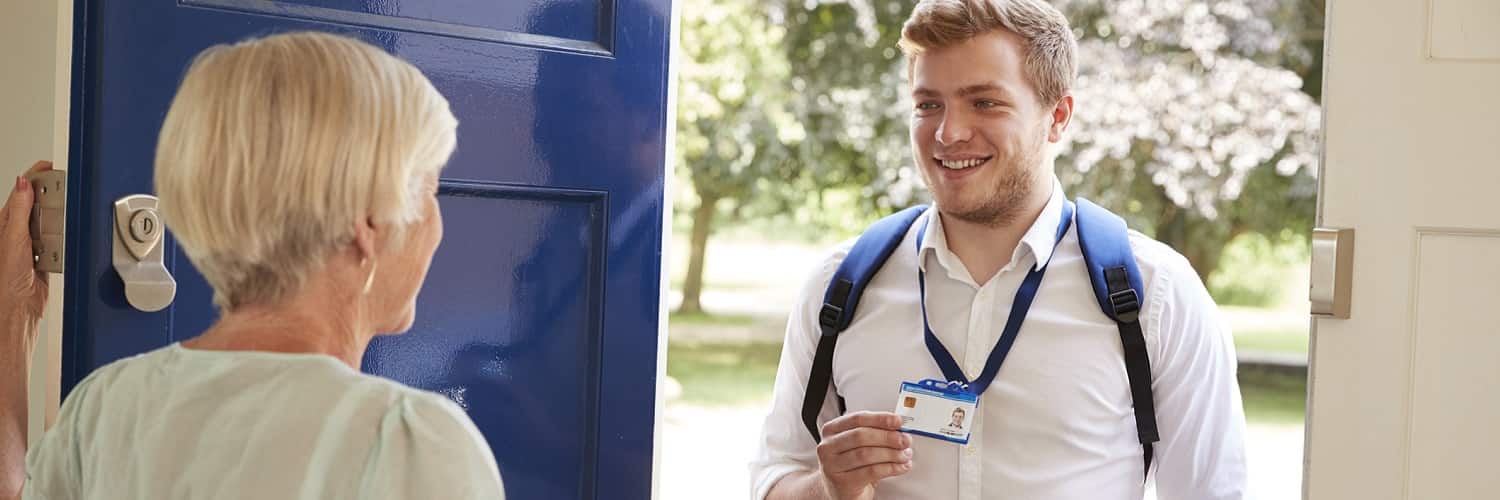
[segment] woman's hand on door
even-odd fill
[[[46,273],[35,270],[31,236],[29,227],[34,197],[31,184],[24,175],[16,179],[14,186],[0,213],[0,319],[0,333],[10,345],[15,345],[12,339],[22,340],[27,347],[34,345],[37,323],[41,317],[48,294],[48,277]],[[52,163],[40,160],[28,170],[27,174],[52,169]]]

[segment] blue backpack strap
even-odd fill
[[[1134,407],[1138,437],[1143,449],[1145,472],[1149,476],[1153,455],[1153,444],[1159,440],[1151,383],[1150,362],[1139,320],[1140,305],[1144,290],[1139,271],[1130,246],[1127,226],[1120,217],[1085,199],[1078,198],[1076,221],[1079,241],[1097,300],[1102,311],[1116,322],[1119,330]]]
[[[864,288],[900,244],[914,221],[928,208],[920,204],[886,217],[875,223],[862,234],[848,253],[833,276],[827,289],[818,319],[821,332],[802,407],[802,420],[816,443],[821,441],[820,428],[817,421],[831,382],[832,360],[838,336],[851,323]],[[840,412],[844,412],[843,401],[840,397]]]

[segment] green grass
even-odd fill
[[[700,325],[723,326],[747,326],[755,324],[756,318],[748,315],[687,313],[672,312],[669,318],[669,328],[673,325]]]
[[[771,395],[781,345],[774,343],[712,343],[692,344],[674,343],[669,345],[667,373],[683,386],[682,403],[703,406],[733,406],[763,404]],[[1298,376],[1284,373],[1242,368],[1239,375],[1241,389],[1247,420],[1252,423],[1271,424],[1300,424],[1305,412],[1306,380]]]
[[[1240,387],[1247,420],[1252,423],[1279,424],[1300,424],[1304,421],[1306,397],[1306,382],[1305,378],[1291,374],[1252,369],[1248,370],[1242,367],[1239,373]]]
[[[1308,352],[1309,337],[1305,328],[1295,328],[1282,330],[1268,330],[1235,332],[1234,337],[1235,346],[1237,351],[1250,351],[1276,353],[1304,354]]]
[[[681,402],[705,406],[731,406],[759,404],[767,400],[771,394],[781,347],[780,343],[711,343],[693,344],[673,343],[668,346],[668,360],[667,373],[681,384],[683,389]]]
[[[769,288],[775,288],[777,284],[760,282],[739,280],[740,281],[720,278],[716,278],[712,283],[704,283],[704,291],[725,292],[750,292],[763,290]],[[672,290],[679,291],[684,289],[685,278],[678,276],[674,276],[670,281],[669,285]]]

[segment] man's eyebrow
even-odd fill
[[[957,96],[964,97],[972,95],[993,92],[1009,98],[1010,94],[1004,87],[994,83],[983,83],[962,87],[956,93]],[[940,92],[926,87],[920,87],[913,90],[912,95],[920,97],[938,97],[942,95]]]
[[[963,97],[975,94],[994,92],[1007,96],[1010,94],[1001,86],[993,83],[986,83],[966,86],[958,90],[957,95]]]

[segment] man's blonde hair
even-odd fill
[[[163,219],[187,255],[215,291],[215,304],[227,311],[246,304],[275,303],[301,287],[305,275],[318,270],[331,249],[351,241],[356,224],[367,219],[396,231],[423,217],[423,183],[445,165],[456,145],[456,122],[447,101],[415,67],[369,44],[333,34],[305,32],[276,35],[205,49],[190,66],[163,123],[155,160],[155,183]]]
[[[922,0],[915,7],[903,27],[899,45],[907,56],[909,65],[922,51],[943,48],[962,43],[977,36],[1000,30],[1011,32],[1024,40],[1026,76],[1044,105],[1053,105],[1070,90],[1076,76],[1076,42],[1067,20],[1055,7],[1041,0]]]

